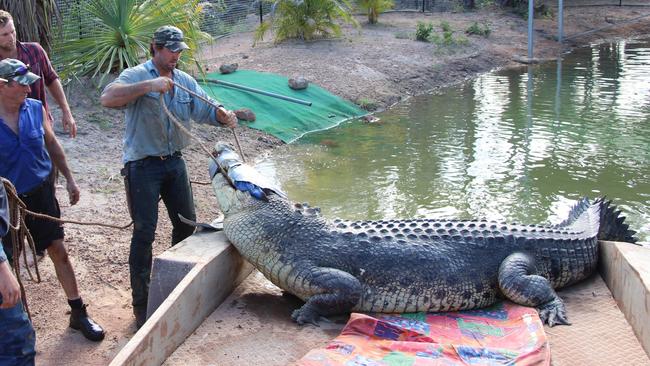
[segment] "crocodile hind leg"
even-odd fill
[[[551,326],[558,324],[570,324],[567,319],[565,306],[563,301],[555,292],[548,279],[536,274],[535,259],[529,254],[517,252],[510,255],[502,262],[499,269],[498,278],[499,286],[502,293],[510,300],[521,305],[535,307],[538,309],[541,320]]]
[[[359,300],[361,295],[361,285],[358,279],[346,272],[337,269],[318,267],[311,269],[305,277],[302,285],[305,290],[312,294],[303,306],[292,313],[292,319],[300,324],[310,323],[317,325],[319,318],[323,316],[345,313],[350,311]]]

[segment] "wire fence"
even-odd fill
[[[202,19],[201,28],[215,38],[235,33],[252,31],[260,24],[262,20],[269,16],[272,6],[270,2],[262,0],[205,0],[200,2]],[[84,38],[90,35],[97,21],[84,10],[84,5],[90,0],[56,0],[60,14],[59,18],[54,21],[55,25],[59,26],[66,38]],[[394,10],[405,11],[437,12],[462,11],[465,0],[394,0]],[[650,6],[650,0],[564,0],[564,6]],[[536,0],[536,2],[557,6],[557,0]],[[493,0],[474,0],[477,6],[487,3],[493,2]]]
[[[202,19],[201,26],[202,30],[214,37],[218,37],[236,33],[252,31],[271,13],[272,3],[262,0],[206,0],[200,2]],[[56,0],[59,9],[60,17],[54,20],[55,26],[60,27],[65,38],[83,38],[89,36],[97,21],[84,10],[84,5],[90,0]],[[431,12],[438,11],[449,11],[462,7],[462,0],[395,0],[395,10],[406,10]]]

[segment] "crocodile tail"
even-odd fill
[[[634,237],[635,231],[629,229],[629,225],[624,223],[625,217],[621,215],[621,211],[614,206],[611,201],[604,198],[598,198],[591,204],[588,198],[584,197],[571,209],[566,219],[555,227],[584,232],[589,236],[596,236],[600,240],[605,240],[622,241],[634,243],[638,239]]]
[[[607,200],[604,198],[598,198],[594,204],[598,204],[600,207],[600,223],[598,235],[598,239],[603,240],[621,241],[635,243],[638,239],[634,236],[637,232],[629,229],[629,225],[625,223],[625,216],[621,216],[621,211],[614,205],[613,205],[611,200]]]
[[[586,233],[589,237],[593,237],[597,235],[599,231],[600,213],[600,205],[590,203],[588,197],[583,197],[572,207],[566,219],[554,227],[561,228]]]

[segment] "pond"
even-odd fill
[[[257,166],[266,173],[275,176],[292,200],[321,207],[324,216],[358,220],[431,217],[440,218],[482,218],[530,223],[558,223],[580,197],[606,196],[618,205],[641,240],[650,242],[650,40],[629,40],[579,49],[553,62],[485,74],[463,84],[410,99],[378,115],[380,122],[350,121],[330,130],[309,134],[275,153]]]

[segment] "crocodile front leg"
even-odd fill
[[[562,324],[569,325],[564,304],[562,300],[556,293],[548,280],[541,276],[537,275],[534,256],[524,253],[513,253],[502,262],[499,269],[498,280],[501,291],[507,298],[516,303],[526,306],[537,307],[542,323],[547,323],[551,327],[557,324]]]
[[[358,279],[346,272],[337,269],[322,267],[316,267],[308,270],[302,283],[302,290],[312,294],[303,306],[292,313],[292,319],[299,324],[311,323],[317,325],[320,316],[325,316],[349,312],[356,305],[360,298],[361,294],[361,285]]]

